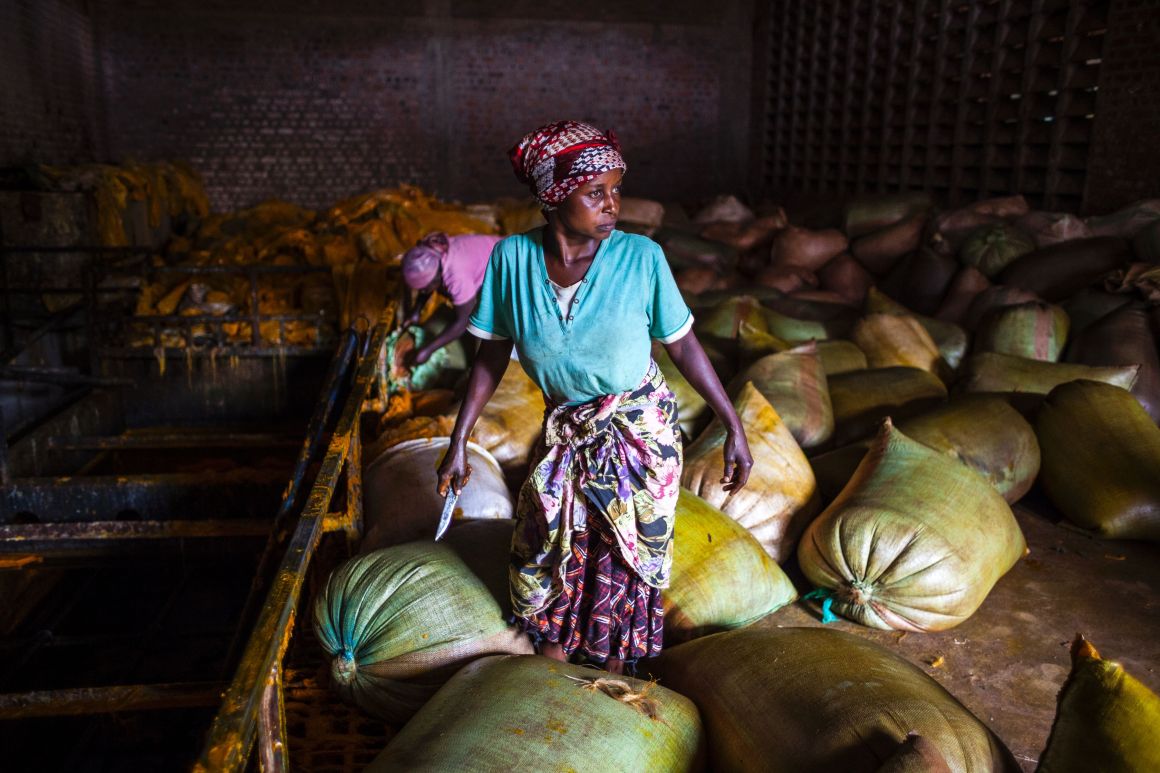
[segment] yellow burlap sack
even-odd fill
[[[774,559],[780,562],[790,555],[798,536],[819,508],[820,502],[813,473],[805,456],[786,425],[769,403],[751,383],[747,382],[738,393],[734,405],[744,427],[754,463],[747,485],[739,491],[726,492],[720,482],[724,470],[723,451],[726,433],[719,420],[714,419],[697,440],[686,449],[682,485],[723,511],[751,532]]]

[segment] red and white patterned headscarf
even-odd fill
[[[603,133],[591,125],[575,121],[565,120],[544,126],[526,135],[509,153],[517,178],[529,186],[536,197],[546,209],[554,209],[581,185],[611,170],[627,168],[620,152],[620,145],[613,131]]]

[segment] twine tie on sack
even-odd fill
[[[335,681],[341,684],[348,684],[353,681],[358,669],[358,665],[351,650],[344,649],[333,658],[331,666],[331,673]]]
[[[656,682],[648,682],[639,692],[634,690],[628,682],[621,680],[602,677],[589,679],[580,677],[566,676],[570,680],[580,683],[582,689],[594,692],[600,692],[620,702],[630,706],[651,719],[659,719],[659,708],[656,702],[646,695],[653,686]]]

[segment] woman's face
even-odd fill
[[[623,171],[618,169],[604,173],[573,191],[555,211],[555,215],[565,230],[575,235],[601,240],[608,238],[615,227],[619,212]]]

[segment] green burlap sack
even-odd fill
[[[1058,362],[1066,343],[1069,330],[1069,317],[1061,306],[1035,301],[995,309],[988,313],[981,323],[975,339],[975,350],[979,352],[993,352],[1049,362]]]
[[[790,580],[751,534],[725,514],[683,488],[677,505],[670,586],[663,592],[666,642],[683,641],[713,632],[745,626],[769,614],[796,599],[797,594]]]
[[[798,561],[806,577],[816,586],[833,591],[832,609],[846,618],[876,628],[922,631],[944,630],[956,626],[975,612],[995,583],[1024,553],[1027,545],[1008,504],[977,471],[902,434],[887,420],[850,481],[830,506],[808,526],[798,548]]]
[[[827,377],[848,372],[867,369],[868,365],[865,353],[850,341],[832,339],[817,342],[817,351],[824,371]]]
[[[746,382],[750,382],[768,401],[782,419],[801,448],[808,450],[822,445],[828,441],[834,430],[833,412],[825,373],[815,341],[798,347],[760,358],[748,366],[730,385],[730,393],[736,395]]]
[[[666,382],[676,397],[679,424],[682,432],[686,438],[693,438],[709,415],[709,409],[705,400],[680,372],[662,344],[654,342],[652,346],[652,356],[664,376]]]
[[[521,771],[701,771],[705,742],[700,717],[692,701],[664,687],[535,656],[483,658],[459,671],[391,741],[366,770],[374,772]],[[631,691],[624,699],[643,692],[649,704],[640,708],[612,697],[598,687],[614,692],[623,687]]]
[[[892,367],[851,372],[828,377],[828,384],[835,420],[834,443],[844,445],[873,434],[884,417],[890,416],[900,420],[925,412],[945,402],[947,394],[946,387],[936,375],[922,369],[905,367]]]
[[[1080,379],[1099,381],[1130,390],[1136,381],[1139,366],[1133,365],[1107,367],[1097,367],[1075,364],[1047,362],[1009,355],[988,352],[972,355],[967,361],[958,388],[966,392],[1016,393],[1036,395],[1046,395],[1058,385]]]
[[[971,232],[964,241],[959,251],[959,259],[963,264],[974,267],[989,278],[996,276],[1018,258],[1035,250],[1037,245],[1030,236],[1016,227],[1004,224],[983,226]]]
[[[1102,659],[1098,651],[1081,636],[1077,636],[1071,648],[1072,670],[1059,695],[1057,712],[1046,748],[1040,758],[1037,773],[1138,773],[1160,770],[1160,697],[1125,671],[1120,664]]]
[[[1040,468],[1040,452],[1034,428],[1001,395],[958,395],[946,405],[899,423],[898,428],[904,435],[965,464],[978,472],[1010,503],[1018,501],[1033,485]],[[851,478],[870,445],[870,441],[863,441],[824,454],[810,460],[824,500],[832,500]]]
[[[1107,538],[1160,540],[1160,430],[1129,391],[1093,381],[1075,381],[1053,389],[1041,406],[1036,425],[1042,456],[1041,482],[1050,499],[1070,520]]]
[[[313,603],[314,632],[330,658],[333,688],[342,698],[387,721],[404,721],[421,706],[458,668],[481,655],[531,653],[529,639],[508,626],[490,592],[449,547],[432,542],[414,542],[357,556],[334,571]]]
[[[791,555],[797,538],[818,510],[820,503],[812,471],[806,458],[786,425],[771,405],[748,381],[740,390],[733,404],[743,425],[754,462],[747,485],[738,491],[725,491],[720,483],[724,470],[724,446],[726,432],[719,419],[714,419],[696,441],[686,448],[681,480],[682,485],[724,512],[751,532],[770,556],[780,563]]]
[[[653,670],[666,685],[695,701],[708,728],[710,766],[717,771],[768,771],[772,773],[873,773],[913,731],[934,745],[952,770],[979,773],[1020,770],[1018,765],[998,738],[938,683],[915,666],[880,645],[843,632],[824,628],[775,628],[762,626],[712,635],[666,650]]]
[[[967,352],[969,340],[965,330],[954,323],[915,313],[873,288],[868,292],[865,307],[867,313],[880,313],[904,316],[909,315],[914,317],[926,331],[934,342],[944,362],[954,371],[958,368]]]

